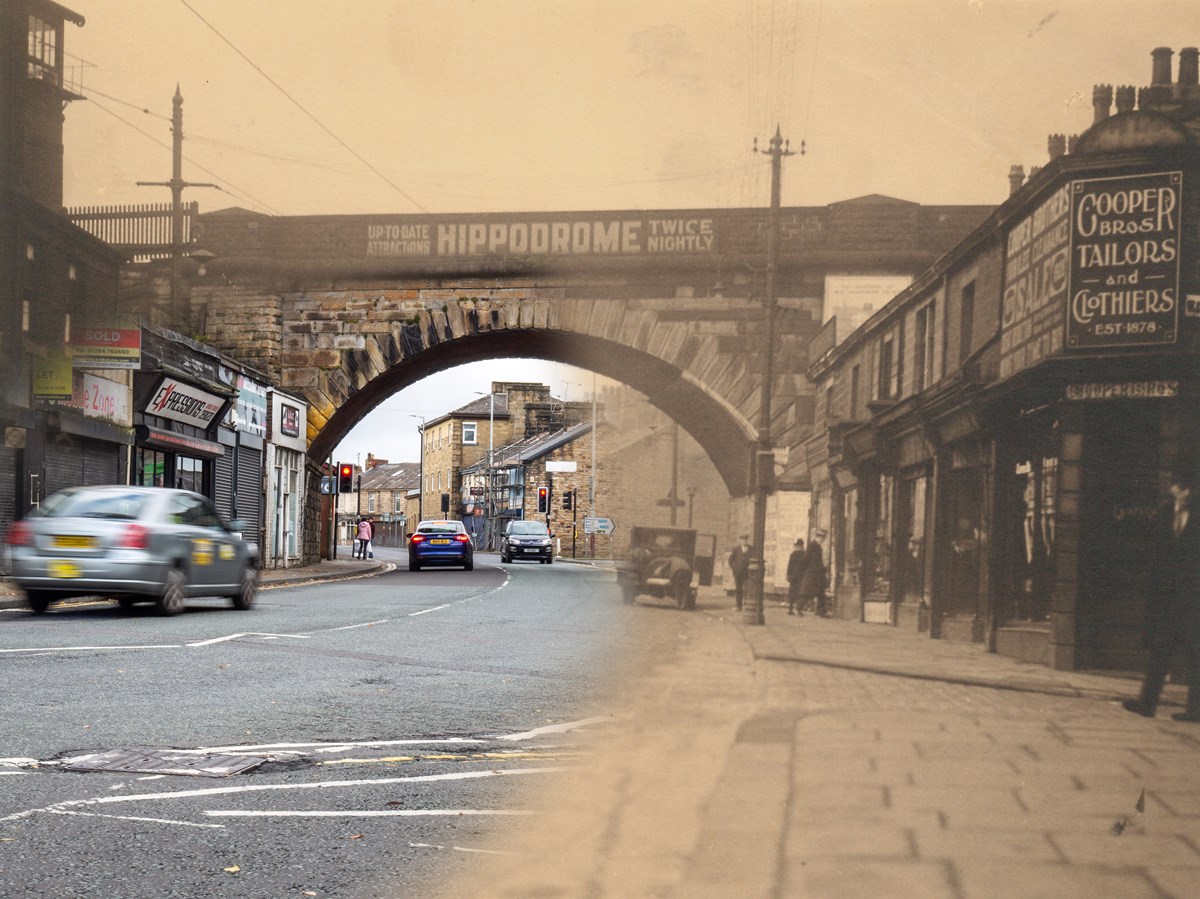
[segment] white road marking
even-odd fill
[[[609,721],[608,717],[594,717],[577,721],[545,726],[521,733],[501,736],[497,736],[496,739],[507,741],[520,741],[530,739],[548,734],[564,733],[594,724]]]
[[[205,828],[225,829],[225,825],[219,824],[208,824],[167,819],[131,816],[107,815],[58,809],[48,809],[52,814],[101,818],[142,822],[155,823]]]
[[[402,783],[418,783],[514,776],[559,772],[567,769],[561,766],[505,770],[468,771],[434,775],[422,775],[315,782],[307,784],[263,784],[228,787],[221,787],[121,796],[107,796],[61,802],[46,807],[27,809],[0,818],[0,823],[23,819],[39,812],[53,812],[80,807],[144,801],[173,800],[206,796],[231,795],[254,792],[337,789],[347,787],[388,785]]]
[[[447,846],[436,844],[414,843],[410,842],[408,845],[413,848],[429,848],[443,850],[449,849],[453,851],[500,855],[508,855],[512,853],[498,850],[475,849],[457,846]]]
[[[436,611],[451,607],[457,603],[448,603],[442,605],[414,612],[408,614],[408,617],[413,617],[430,613]]]
[[[280,743],[243,746],[226,746],[175,750],[182,754],[198,754],[221,753],[231,754],[246,753],[260,754],[277,750],[293,750],[308,749],[323,753],[342,751],[357,748],[364,748],[409,745],[447,745],[480,744],[489,742],[483,739],[469,738],[433,738],[429,739],[416,739],[330,743]]]
[[[305,635],[289,634],[278,634],[254,632],[247,633],[237,633],[222,637],[185,644],[189,647],[202,647],[233,640],[243,637],[251,636],[272,639],[283,637],[302,639],[310,639],[310,637]]]
[[[20,775],[26,773],[23,771],[0,771],[0,776],[11,775]]]
[[[239,810],[221,811],[207,810],[204,815],[214,817],[337,817],[354,818],[377,817],[466,816],[520,816],[533,814],[532,812],[517,810],[440,809],[418,810],[359,810],[345,811],[333,810],[299,811],[294,810],[260,811]]]
[[[386,623],[392,619],[381,619],[381,620],[346,626],[329,629],[329,632],[361,628]]]
[[[104,646],[80,646],[0,649],[0,653],[28,653],[51,652],[84,651],[109,651],[176,648],[183,648],[178,644],[161,644],[159,645],[126,645]]]

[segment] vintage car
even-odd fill
[[[697,532],[687,528],[635,526],[632,530],[629,558],[618,570],[618,579],[626,604],[634,603],[638,595],[672,598],[680,610],[694,608],[698,590],[699,578],[696,565]]]

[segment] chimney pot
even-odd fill
[[[1062,134],[1051,134],[1048,138],[1048,142],[1047,147],[1049,156],[1052,160],[1064,155],[1066,151],[1066,137]]]
[[[1200,81],[1200,48],[1189,47],[1181,49],[1179,57],[1178,84],[1182,86],[1196,86]]]
[[[1160,47],[1152,50],[1152,72],[1151,85],[1171,85],[1171,59],[1173,55],[1173,49],[1166,47]]]
[[[1135,87],[1127,85],[1123,85],[1116,88],[1115,95],[1117,113],[1125,113],[1133,111],[1135,104]]]
[[[1010,168],[1008,176],[1010,188],[1010,196],[1016,193],[1024,183],[1025,177],[1024,167],[1018,164],[1014,164]]]
[[[1113,90],[1112,85],[1106,84],[1099,84],[1094,86],[1093,90],[1094,124],[1102,121],[1109,116],[1113,98]]]

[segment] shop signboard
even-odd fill
[[[1177,340],[1180,299],[1180,246],[1182,199],[1182,172],[1168,172],[1143,175],[1082,180],[1072,182],[1070,294],[1066,332],[1066,348],[1088,350],[1105,347],[1171,344]]]
[[[164,377],[145,410],[149,414],[165,417],[201,428],[207,429],[225,406],[225,398],[170,377]]]
[[[1070,187],[1064,186],[1053,194],[1028,217],[1019,222],[1007,235],[1000,355],[1000,376],[1004,378],[1025,369],[1062,348],[1064,316],[1068,287],[1070,227]]]

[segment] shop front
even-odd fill
[[[307,407],[304,401],[285,393],[272,391],[268,393],[267,459],[269,510],[267,518],[265,565],[277,568],[300,564],[303,545],[305,466],[307,443],[305,430]]]
[[[215,481],[215,461],[226,454],[217,437],[217,424],[229,400],[229,394],[214,384],[202,384],[178,374],[152,370],[136,372],[134,381],[136,440],[131,478],[133,484],[192,490],[213,500]]]

